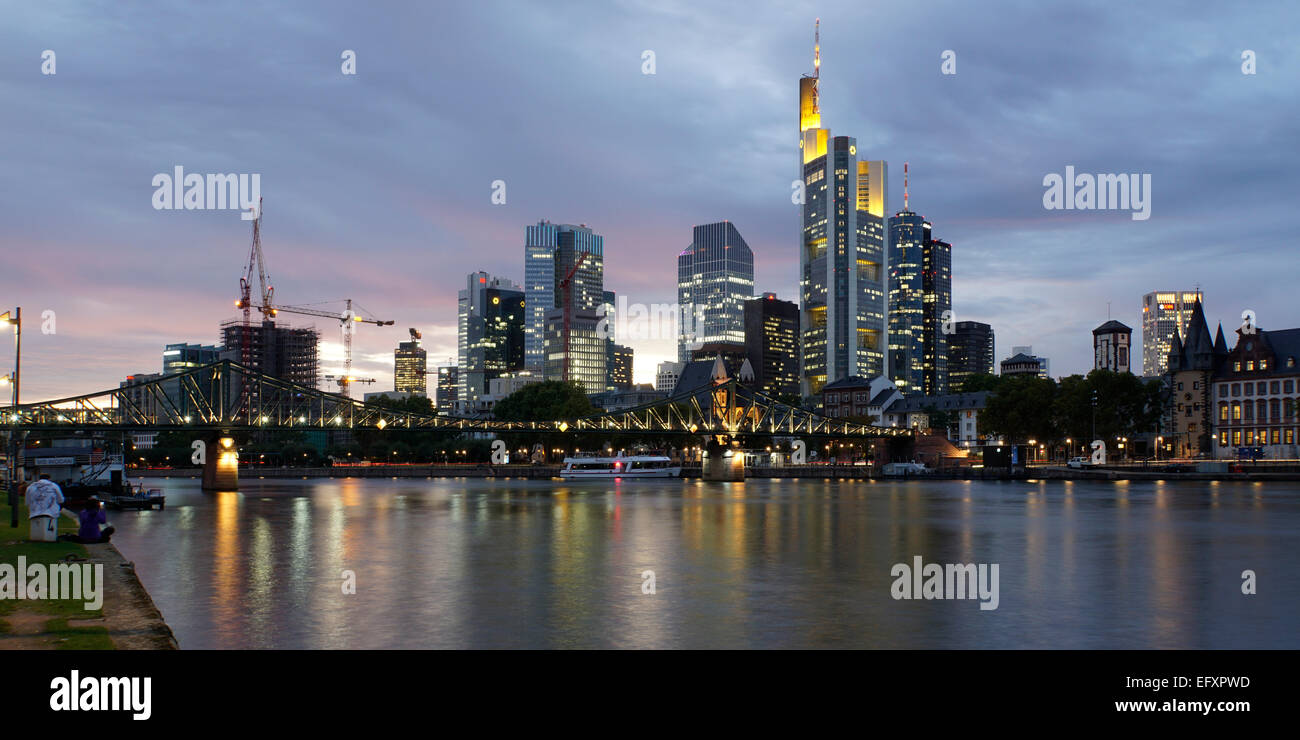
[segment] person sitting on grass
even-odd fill
[[[106,516],[97,497],[92,495],[86,501],[83,508],[79,513],[80,528],[77,535],[65,535],[60,539],[85,544],[108,543],[116,529],[108,525],[101,533],[100,524],[106,524]]]

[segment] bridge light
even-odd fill
[[[229,437],[224,437],[219,440],[220,446],[226,449],[230,449],[233,445],[233,439]]]
[[[264,424],[268,422],[268,417],[264,416],[263,416],[261,417],[260,418],[260,422]]]
[[[298,420],[300,422],[304,422],[306,421],[306,417],[304,416],[300,416]]]
[[[385,420],[380,418],[376,425],[380,430],[384,429],[387,424]],[[396,452],[393,453],[396,454]]]
[[[567,422],[561,421],[559,424],[559,429],[562,433],[563,432],[567,431],[568,427],[568,426]]]
[[[191,416],[188,415],[184,417],[184,421],[187,423],[190,423],[191,421]]]

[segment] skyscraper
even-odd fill
[[[546,314],[543,334],[545,363],[543,370],[545,380],[567,380],[577,382],[588,395],[605,392],[609,367],[609,343],[602,331],[603,314],[597,310],[572,310],[567,355],[567,379],[566,374],[566,354],[564,336],[564,309],[556,308]]]
[[[417,339],[406,342],[401,342],[394,352],[394,390],[398,392],[405,392],[423,395],[427,395],[427,355]]]
[[[269,320],[247,325],[237,319],[224,322],[221,326],[224,349],[221,356],[247,366],[252,370],[315,389],[318,379],[318,352],[319,332],[314,328],[295,328]]]
[[[1188,326],[1196,303],[1204,298],[1201,292],[1197,291],[1154,291],[1143,296],[1142,330],[1143,348],[1143,376],[1148,378],[1162,376],[1168,367],[1168,358],[1176,335],[1187,336]]]
[[[830,136],[830,130],[821,127],[819,88],[819,42],[814,57],[815,74],[800,79],[800,154],[799,174],[803,184],[800,256],[802,395],[816,395],[824,384],[850,375],[873,376],[883,373],[885,350],[885,307],[884,264],[888,237],[883,220],[887,211],[887,164],[882,161],[858,161],[855,138]]]
[[[923,391],[925,396],[937,396],[949,393],[949,371],[948,367],[952,301],[951,244],[940,239],[931,239],[923,247],[922,276],[923,304]]]
[[[903,394],[934,396],[948,393],[948,373],[949,337],[944,325],[951,321],[951,244],[932,237],[932,224],[909,209],[905,164],[904,210],[889,218],[889,292],[888,309],[890,377]]]
[[[572,310],[599,311],[604,300],[603,281],[603,238],[584,225],[554,224],[548,221],[541,221],[535,225],[526,227],[525,262],[525,366],[532,371],[541,374],[547,363],[544,346],[548,311],[564,306],[560,285],[570,271],[574,271],[569,287]],[[574,265],[581,256],[581,262],[575,271]]]
[[[520,286],[507,279],[492,276],[482,271],[467,275],[467,287],[458,293],[458,402],[473,403],[488,392],[488,381],[505,373],[520,371],[524,368],[524,324],[525,298]]]
[[[633,348],[613,343],[607,339],[607,370],[606,391],[629,390],[633,387],[633,367],[634,353]]]
[[[459,368],[455,365],[447,365],[438,367],[438,377],[436,391],[436,408],[439,413],[448,414],[453,413],[456,407],[459,394]]]
[[[994,375],[995,349],[995,336],[992,327],[985,323],[970,321],[962,321],[954,323],[954,332],[948,337],[949,349],[948,365],[950,387],[955,392],[961,392],[965,379],[971,375],[980,374]]]
[[[799,334],[799,309],[795,303],[778,299],[770,292],[748,301],[744,305],[745,346],[750,364],[755,373],[758,388],[767,396],[798,395],[800,391],[798,338]]]
[[[753,253],[730,221],[694,226],[692,243],[677,256],[679,323],[678,362],[690,361],[691,352],[706,343],[718,342],[739,343],[744,341],[743,304],[754,294]]]

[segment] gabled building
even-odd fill
[[[1217,338],[1211,338],[1200,300],[1196,300],[1188,323],[1186,336],[1175,336],[1166,363],[1165,381],[1170,397],[1161,431],[1167,452],[1174,457],[1188,457],[1207,456],[1212,453],[1212,422],[1210,385],[1228,355],[1220,326]]]
[[[1237,340],[1232,351],[1225,350],[1211,389],[1214,406],[1214,456],[1221,458],[1238,457],[1238,450],[1258,448],[1262,457],[1293,459],[1300,455],[1300,415],[1297,408],[1300,403],[1300,328],[1266,332],[1255,327],[1254,331],[1237,330]]]

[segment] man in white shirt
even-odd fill
[[[39,479],[28,485],[25,496],[29,513],[30,531],[30,538],[39,541],[57,541],[57,525],[63,503],[65,499],[60,487],[50,479],[48,475],[40,475]]]

